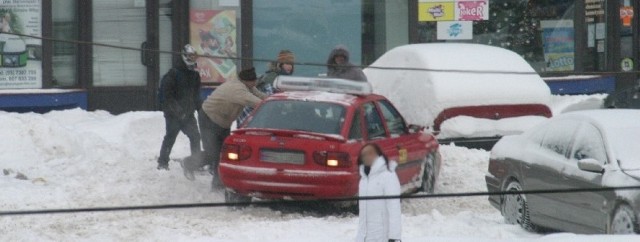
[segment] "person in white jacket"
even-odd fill
[[[401,237],[401,208],[400,199],[383,199],[379,200],[363,200],[359,201],[359,224],[358,233],[356,239],[357,242],[392,242],[400,241]],[[390,161],[382,152],[379,146],[375,144],[366,144],[360,151],[359,159],[361,177],[359,185],[359,197],[372,196],[396,196],[400,195],[401,191],[399,180],[395,171],[397,164],[395,161]]]

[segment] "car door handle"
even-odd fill
[[[141,64],[145,66],[149,66],[150,62],[149,64],[147,53],[147,47],[148,45],[146,41],[142,43],[140,47],[141,50],[140,51]]]
[[[571,179],[570,178],[564,175],[562,175],[563,180],[567,181]]]

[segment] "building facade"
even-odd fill
[[[344,0],[303,1],[287,0],[254,1],[250,0],[122,0],[107,1],[87,0],[13,0],[0,6],[0,44],[2,52],[0,71],[0,110],[43,110],[78,106],[92,110],[101,109],[116,113],[137,110],[153,110],[157,108],[156,102],[159,80],[180,57],[176,54],[185,43],[192,43],[200,53],[215,58],[200,58],[198,63],[205,88],[208,92],[217,84],[235,76],[238,68],[254,66],[261,72],[265,71],[269,60],[274,59],[280,49],[289,49],[296,53],[296,61],[313,65],[296,65],[297,75],[315,76],[326,72],[326,68],[315,64],[325,63],[331,49],[337,45],[345,45],[351,52],[350,60],[355,64],[368,65],[390,48],[410,43],[461,42],[488,44],[510,49],[522,55],[542,76],[598,75],[613,79],[617,89],[636,84],[640,57],[637,13],[639,1],[633,0]],[[27,37],[40,35],[42,39]]]

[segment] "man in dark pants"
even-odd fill
[[[183,165],[185,177],[190,180],[194,179],[193,171],[205,165],[209,165],[209,171],[213,175],[212,188],[218,187],[221,185],[218,174],[218,167],[221,149],[225,138],[229,136],[231,125],[245,107],[254,107],[268,96],[256,89],[257,79],[254,67],[243,71],[238,74],[239,80],[229,80],[216,88],[212,94],[207,97],[202,106],[203,112],[199,114],[199,118],[203,140],[204,150],[204,158],[200,161],[196,159],[185,159]]]
[[[201,81],[199,73],[195,69],[197,56],[194,48],[187,44],[183,49],[182,56],[182,61],[180,61],[166,74],[161,83],[161,89],[162,109],[164,114],[166,125],[166,133],[163,140],[158,161],[158,170],[168,170],[169,156],[178,134],[181,130],[189,139],[192,158],[201,154],[200,135],[194,113],[200,106],[200,89]]]

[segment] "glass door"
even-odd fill
[[[126,48],[117,48],[93,45],[92,50],[92,76],[88,94],[89,108],[93,110],[100,109],[116,113],[138,110],[151,110],[155,108],[155,88],[158,77],[159,61],[159,55],[152,51],[141,51],[136,49],[159,49],[159,43],[167,41],[158,41],[159,1],[153,0],[126,0],[98,1],[92,1],[92,38],[95,43],[106,44]],[[167,21],[168,15],[163,13],[163,21]],[[165,34],[163,38],[171,38],[171,34]],[[163,58],[172,58],[162,54]],[[170,47],[162,46],[169,51]]]

